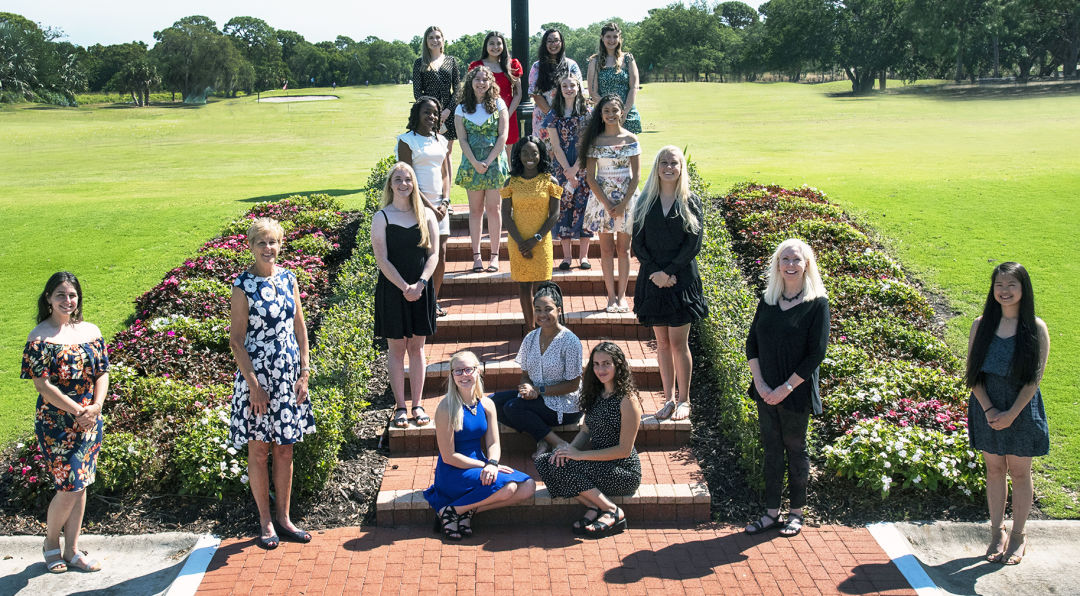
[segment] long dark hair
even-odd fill
[[[50,317],[52,313],[52,308],[49,302],[49,298],[58,286],[66,282],[71,284],[76,291],[78,302],[75,310],[70,317],[71,322],[81,322],[83,315],[83,295],[79,281],[75,275],[66,271],[61,271],[53,274],[47,281],[43,290],[38,299],[38,311],[36,319],[39,324]]]
[[[534,135],[529,135],[519,139],[513,146],[511,151],[510,168],[510,176],[524,176],[524,167],[520,155],[524,144],[531,142],[537,146],[539,155],[539,162],[537,166],[538,175],[546,174],[550,174],[552,170],[552,160],[544,142]]]
[[[1010,368],[1010,377],[1023,386],[1036,380],[1039,373],[1040,361],[1040,351],[1039,334],[1036,322],[1032,284],[1028,272],[1021,264],[1014,262],[1004,262],[997,266],[992,273],[990,288],[976,334],[969,353],[965,378],[966,384],[970,388],[984,381],[984,374],[981,369],[992,341],[1002,317],[1002,308],[995,298],[994,283],[1001,275],[1008,275],[1017,279],[1021,287],[1021,294],[1016,335],[1016,343]]]
[[[607,103],[616,102],[622,110],[624,106],[621,98],[617,95],[613,94],[609,94],[602,97],[593,109],[587,125],[581,137],[578,150],[578,162],[581,167],[585,167],[587,160],[587,155],[589,150],[597,137],[603,132],[605,125],[603,118],[603,108]]]
[[[539,298],[544,297],[551,299],[559,311],[558,322],[562,325],[566,325],[565,316],[565,311],[563,305],[563,295],[560,287],[555,283],[551,281],[544,281],[537,284],[533,297],[534,301]]]
[[[583,372],[582,387],[579,399],[579,407],[582,412],[588,412],[599,398],[604,389],[603,383],[597,378],[593,369],[594,357],[599,351],[610,355],[615,366],[615,374],[614,378],[615,390],[613,395],[618,395],[621,399],[628,396],[637,398],[637,389],[627,360],[622,350],[614,343],[605,340],[595,346],[590,353],[590,356]]]
[[[429,96],[420,96],[414,103],[411,108],[406,130],[415,132],[418,128],[421,107],[424,103],[429,102],[435,106],[437,114],[441,114],[443,108],[440,101],[437,98]],[[437,136],[439,127],[437,125],[432,128],[432,137]]]
[[[567,106],[561,90],[561,85],[564,80],[571,80],[575,81],[578,87],[578,93],[574,100],[571,112],[572,116],[577,116],[586,115],[588,111],[584,98],[584,88],[583,81],[578,77],[567,73],[559,78],[557,82],[557,91],[551,103],[551,108],[556,118],[564,118]]]
[[[498,37],[502,40],[503,46],[503,50],[499,57],[498,62],[501,69],[506,75],[512,84],[517,83],[518,77],[510,71],[510,48],[505,36],[501,32],[495,31],[491,31],[484,38],[481,50],[481,61],[488,58],[487,43],[493,37]]]
[[[552,28],[545,31],[541,39],[538,54],[538,75],[535,89],[539,93],[543,93],[552,89],[568,71],[568,65],[564,58],[566,49],[565,38],[559,29]],[[558,34],[561,42],[559,54],[551,55],[547,49],[547,40],[553,34]]]

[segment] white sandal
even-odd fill
[[[97,572],[101,570],[101,566],[100,562],[93,558],[88,557],[86,551],[76,552],[75,556],[67,564],[86,572]]]
[[[55,574],[63,573],[68,570],[66,562],[61,555],[62,551],[60,548],[50,550],[46,550],[45,544],[43,544],[42,551],[48,571]],[[56,557],[56,559],[49,560],[53,557]]]

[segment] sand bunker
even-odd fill
[[[298,96],[283,96],[263,98],[256,100],[260,102],[278,103],[293,102],[313,101],[336,100],[340,98],[334,95],[302,95]]]

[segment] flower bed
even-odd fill
[[[846,477],[869,489],[888,495],[898,487],[960,492],[970,497],[985,484],[981,459],[968,446],[966,427],[967,392],[962,383],[960,363],[933,328],[930,303],[904,276],[898,263],[871,242],[870,236],[814,188],[789,189],[750,183],[739,185],[719,201],[743,275],[761,293],[764,287],[764,272],[774,248],[787,237],[798,237],[813,246],[829,296],[832,319],[830,345],[821,378],[825,415],[814,419],[811,444],[825,446],[814,458],[833,475]],[[752,418],[731,432],[738,436],[757,431]]]

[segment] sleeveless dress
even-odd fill
[[[468,190],[485,190],[502,188],[510,172],[505,151],[500,151],[498,156],[484,174],[478,173],[469,160],[463,156],[460,162],[454,182]],[[498,139],[499,111],[492,112],[482,124],[477,124],[464,115],[463,105],[456,107],[455,117],[462,120],[468,145],[477,161],[484,161],[494,149]],[[482,104],[478,104],[476,110],[481,112],[485,109]],[[499,107],[503,107],[501,98]]]
[[[92,428],[82,428],[77,425],[75,416],[50,404],[39,394],[36,406],[35,431],[44,464],[51,474],[57,491],[69,492],[82,490],[94,482],[96,474],[96,464],[103,436],[103,417],[99,416]],[[93,341],[77,344],[60,344],[37,340],[27,342],[23,354],[21,375],[22,379],[47,378],[60,391],[82,406],[93,404],[95,381],[109,370],[108,352],[104,339],[99,338]]]
[[[622,66],[617,72],[615,66],[599,68],[597,72],[597,81],[598,91],[595,97],[599,98],[609,94],[618,95],[625,106],[629,91],[629,74],[628,67],[633,59],[628,52],[624,57]],[[623,126],[628,130],[638,135],[643,131],[640,117],[636,105],[631,108],[629,113],[626,117]],[[606,57],[597,57],[598,67],[602,60],[606,62]]]
[[[526,474],[517,470],[509,474],[499,472],[495,481],[487,486],[483,485],[480,477],[482,468],[473,468],[463,469],[444,462],[440,454],[436,467],[434,483],[424,491],[424,497],[436,511],[450,505],[457,507],[473,504],[487,499],[508,484],[514,482],[523,483],[531,478]],[[485,409],[481,400],[477,405],[476,414],[463,406],[463,429],[454,433],[455,452],[482,461],[488,461],[484,451],[484,439],[488,426]]]
[[[701,248],[704,234],[703,226],[696,234],[687,233],[683,227],[684,220],[675,204],[665,216],[661,200],[657,197],[640,227],[635,226],[631,247],[641,263],[634,295],[634,311],[640,323],[646,326],[681,326],[700,320],[708,315],[708,306],[704,295],[696,258]],[[648,279],[657,270],[677,277],[675,285],[665,288],[658,287]],[[703,223],[701,201],[693,194],[689,199],[689,209]]]
[[[397,140],[410,148],[412,165],[416,176],[416,182],[422,195],[436,208],[445,203],[450,208],[449,189],[444,189],[442,167],[449,149],[449,142],[440,133],[428,138],[413,131],[409,131],[398,136]],[[448,236],[450,232],[450,217],[446,216],[438,222],[440,234]],[[401,160],[398,154],[398,145],[395,145],[395,159]],[[447,197],[444,202],[443,196]]]
[[[1035,394],[1027,405],[1016,418],[1010,427],[1000,430],[990,429],[982,408],[973,393],[969,398],[968,427],[970,442],[973,449],[1001,456],[1008,455],[1031,457],[1046,455],[1049,451],[1049,435],[1044,406],[1039,389]],[[1012,407],[1022,386],[1008,377],[1016,342],[1014,336],[1003,338],[994,334],[981,369],[984,374],[984,384],[987,395],[995,408],[1003,412]]]
[[[511,103],[514,94],[511,82],[506,72],[494,73],[494,78],[499,87],[500,93],[500,97],[508,108]],[[515,111],[509,114],[509,123],[507,143],[506,146],[511,147],[516,143],[519,138],[519,123],[516,109]],[[520,80],[524,73],[521,63],[515,58],[511,58],[508,65],[510,72]],[[482,59],[469,63],[469,71],[483,64]]]
[[[538,93],[542,95],[550,107],[557,93],[560,93],[559,80],[571,76],[580,80],[583,79],[579,65],[572,59],[564,57],[563,61],[557,67],[553,77],[552,88],[542,92],[538,92],[537,88],[540,66],[540,61],[534,62],[531,67],[528,79],[528,87],[527,94],[532,95]],[[538,106],[533,110],[532,121],[532,134],[550,143],[543,120],[551,113],[543,113]]]
[[[531,179],[512,176],[506,186],[499,191],[503,199],[511,198],[513,220],[521,237],[527,239],[537,234],[549,215],[549,202],[551,198],[560,199],[563,189],[552,181],[548,174],[539,174]],[[508,237],[511,272],[511,280],[518,282],[529,282],[551,280],[553,270],[553,247],[551,233],[544,235],[542,240],[533,247],[531,259],[526,259],[519,250],[517,244],[512,237]]]
[[[553,174],[564,189],[560,206],[560,216],[552,233],[558,237],[576,239],[581,238],[584,227],[584,216],[590,193],[586,179],[585,168],[579,168],[577,176],[577,188],[572,188],[561,164],[553,156],[552,160]],[[541,125],[545,131],[548,127],[556,129],[557,138],[548,140],[550,144],[559,143],[568,162],[572,165],[577,161],[580,137],[588,121],[588,113],[579,116],[559,117],[553,111],[543,118]],[[587,232],[584,237],[591,237]]]
[[[249,311],[248,325],[244,344],[260,387],[266,391],[270,399],[267,413],[260,416],[253,416],[250,405],[250,389],[244,376],[238,370],[235,376],[229,432],[230,444],[239,449],[252,440],[287,445],[302,441],[305,435],[316,431],[310,399],[298,405],[293,387],[300,373],[300,355],[294,328],[296,276],[288,269],[277,269],[270,277],[261,277],[245,271],[232,283],[246,294]]]
[[[620,459],[603,461],[583,460],[567,460],[560,468],[553,465],[550,459],[551,453],[547,453],[534,460],[537,470],[552,497],[572,497],[594,488],[607,496],[628,496],[634,494],[640,484],[642,472],[638,453],[634,447],[629,457]],[[624,396],[611,396],[598,398],[586,413],[584,419],[590,433],[590,450],[598,450],[613,447],[619,444],[621,428],[621,402]]]
[[[442,63],[437,70],[428,69],[422,58],[417,58],[414,62],[412,72],[414,101],[423,96],[429,96],[437,98],[440,102],[443,109],[449,109],[450,116],[445,123],[445,130],[441,126],[439,132],[448,140],[456,140],[456,131],[453,125],[453,113],[456,106],[456,97],[461,84],[461,77],[460,66],[456,58],[448,54],[444,54]]]
[[[637,141],[614,146],[592,146],[586,156],[597,159],[596,179],[608,199],[614,202],[630,201],[622,215],[616,219],[610,217],[598,199],[591,194],[585,210],[585,227],[592,234],[603,232],[607,233],[618,232],[631,233],[632,214],[638,191],[631,197],[625,196],[632,179],[630,158],[641,153],[640,145]]]
[[[427,281],[425,289],[418,300],[414,302],[407,301],[402,291],[393,284],[380,270],[375,290],[374,331],[375,336],[390,339],[403,339],[407,337],[432,335],[436,332],[435,295],[431,280]],[[427,259],[427,250],[418,246],[421,236],[419,224],[408,227],[390,223],[385,212],[379,211],[386,222],[386,240],[387,258],[406,282],[414,283],[420,279]]]

